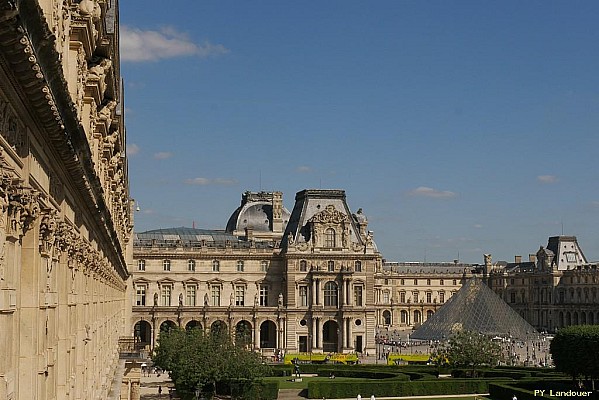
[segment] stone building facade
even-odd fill
[[[487,267],[490,272],[488,285],[537,329],[541,331],[553,332],[563,327],[574,325],[594,324],[599,323],[599,277],[598,262],[588,262],[575,236],[555,236],[549,238],[547,247],[540,247],[536,254],[529,255],[528,261],[522,261],[521,257],[516,256],[513,263],[500,263],[492,264],[491,257],[487,256]]]
[[[229,219],[226,230],[215,231],[187,228],[175,228],[136,233],[134,243],[134,259],[133,282],[135,290],[130,328],[143,344],[153,348],[160,331],[175,326],[225,330],[252,348],[269,355],[282,350],[294,352],[333,352],[374,351],[376,320],[374,297],[375,271],[381,267],[381,256],[367,227],[368,221],[359,209],[354,215],[349,211],[344,190],[305,190],[297,193],[292,213],[283,208],[281,192],[244,193],[240,206]]]
[[[118,339],[123,334],[131,297],[127,292],[127,262],[132,253],[129,241],[132,230],[125,149],[123,103],[119,73],[117,1],[0,0],[0,352],[0,399],[106,399],[118,358]]]
[[[435,263],[413,262],[384,262],[382,268],[375,273],[375,303],[377,311],[377,325],[387,331],[401,331],[415,329],[427,320],[457,292],[467,280],[473,276],[482,276],[482,266],[473,264],[462,264],[456,260],[455,262]]]

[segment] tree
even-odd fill
[[[470,331],[461,331],[453,335],[446,343],[442,344],[435,350],[431,356],[432,360],[439,365],[448,365],[455,368],[471,368],[474,377],[476,374],[476,368],[480,366],[487,365],[493,367],[497,365],[501,359],[502,354],[500,345],[492,341],[488,336]]]
[[[550,351],[557,370],[569,374],[575,380],[585,377],[591,380],[594,391],[594,382],[599,376],[599,358],[595,355],[599,355],[599,325],[584,325],[582,326],[571,326],[560,330],[555,336],[550,345]]]
[[[214,393],[217,383],[226,383],[230,386],[236,382],[252,383],[257,377],[268,375],[269,368],[263,364],[259,355],[246,349],[241,345],[236,345],[225,332],[205,332],[199,329],[193,329],[189,331],[177,329],[160,335],[153,359],[154,363],[159,367],[170,372],[170,376],[180,394],[191,395],[198,389],[204,393]]]

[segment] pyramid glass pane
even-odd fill
[[[442,340],[450,337],[454,332],[462,330],[477,332],[488,335],[526,339],[529,335],[536,334],[536,330],[496,294],[479,279],[475,277],[465,283],[459,291],[419,328],[410,336],[415,339],[430,340]]]

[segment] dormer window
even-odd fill
[[[325,247],[332,248],[336,247],[336,233],[334,229],[332,228],[328,228],[325,232]]]

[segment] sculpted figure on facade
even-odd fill
[[[112,123],[113,115],[115,109],[117,105],[117,102],[113,100],[110,100],[100,108],[97,117],[97,123],[105,123],[106,129],[110,129]]]
[[[112,66],[112,61],[106,58],[102,58],[99,60],[94,60],[95,62],[92,66],[88,68],[86,85],[97,83],[99,86],[101,97],[102,98],[104,97],[104,93],[106,89],[106,77],[110,70]]]

